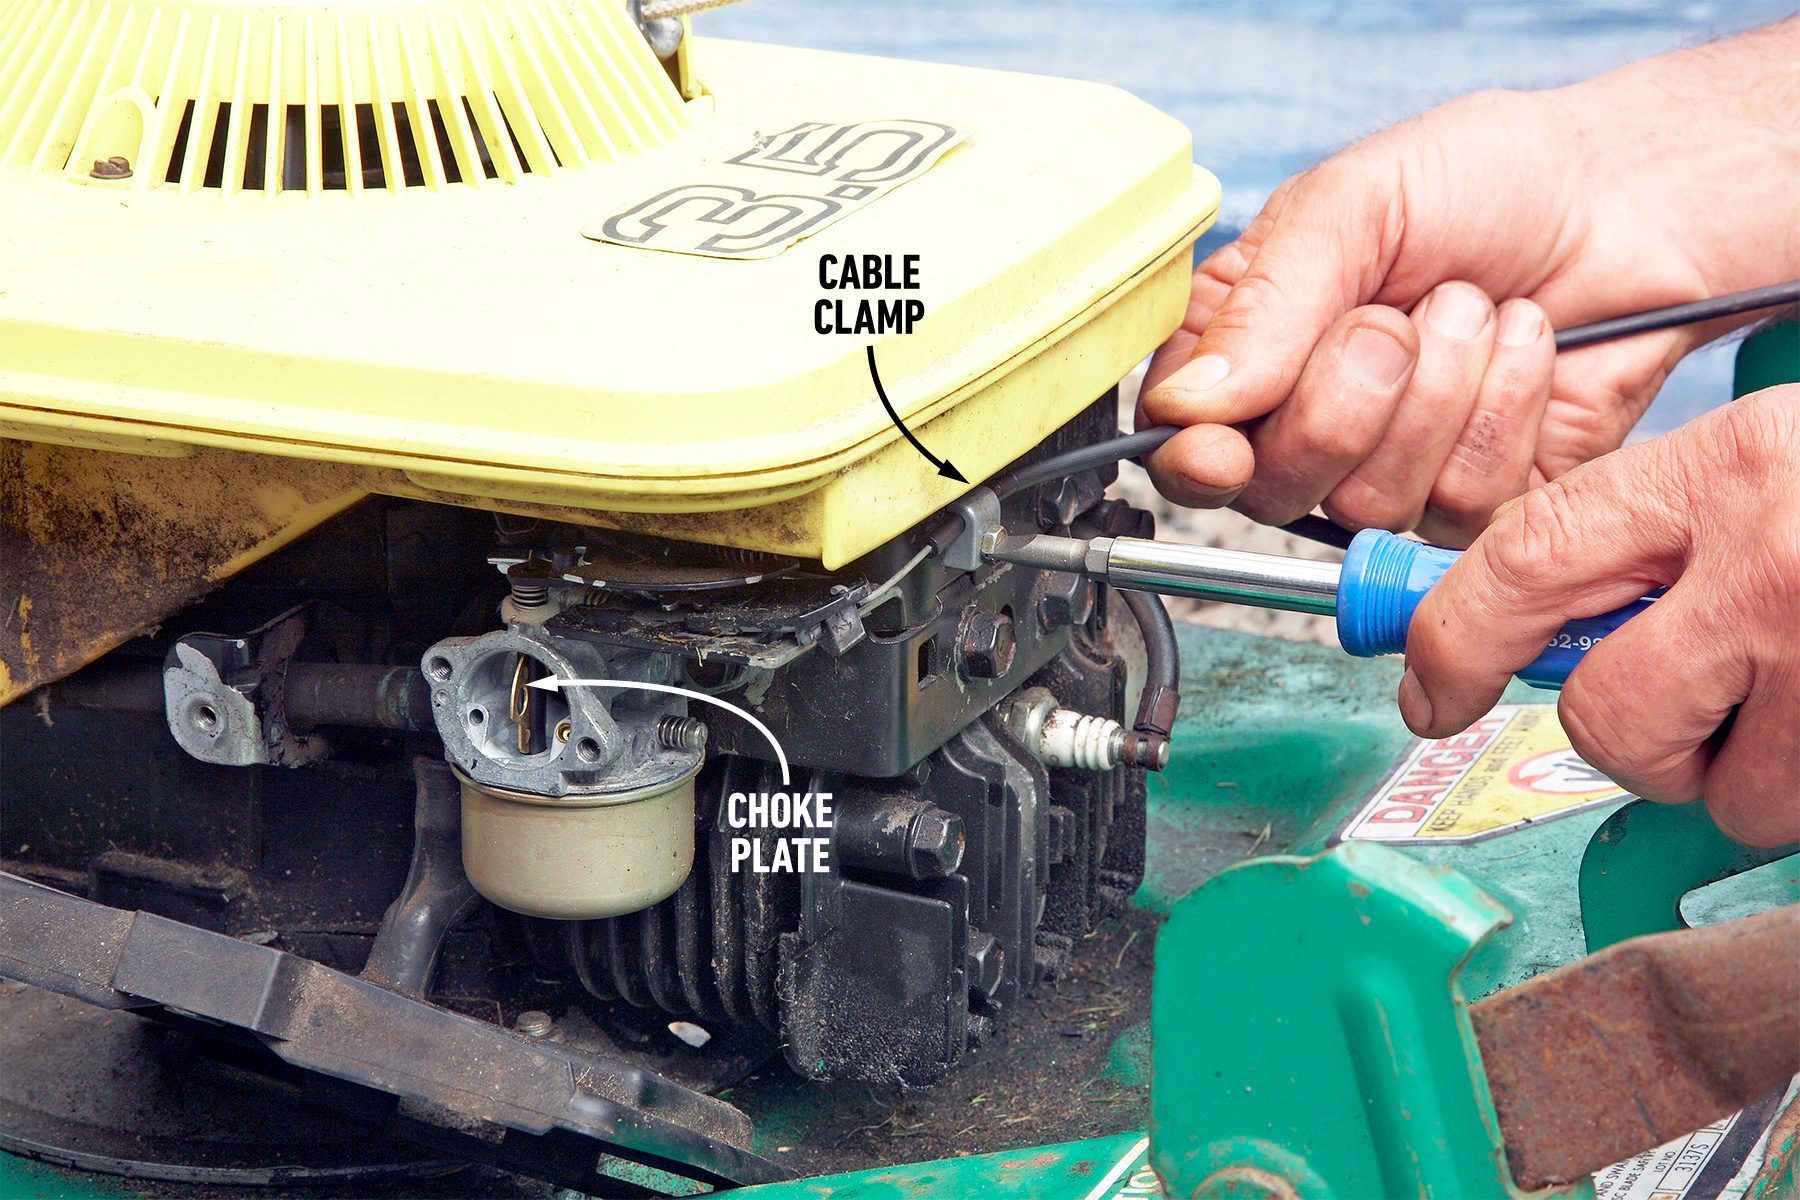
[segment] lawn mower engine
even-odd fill
[[[0,254],[0,519],[8,634],[0,643],[5,771],[0,971],[33,987],[205,1035],[211,1053],[412,1143],[580,1185],[594,1171],[592,1148],[717,1184],[773,1177],[739,1112],[707,1095],[777,1051],[809,1080],[928,1084],[992,1036],[1143,876],[1145,773],[1165,761],[1177,679],[1166,615],[1072,576],[959,557],[945,532],[966,487],[1114,435],[1120,380],[1180,319],[1192,246],[1219,198],[1178,125],[1118,91],[1062,81],[707,41],[624,0],[418,0],[365,7],[160,0],[123,8],[12,0],[0,5]],[[1105,495],[1112,468],[1077,461],[1005,496],[1007,529],[1146,537],[1149,516]],[[158,1172],[92,1132],[108,1122],[7,1093],[0,1114],[7,1146],[103,1168]],[[13,1062],[69,1035],[66,1012],[10,1017]]]

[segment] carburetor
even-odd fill
[[[589,920],[642,910],[672,894],[691,871],[694,847],[694,780],[704,762],[705,726],[684,714],[680,698],[629,683],[670,684],[677,672],[672,656],[599,647],[586,641],[546,635],[542,621],[555,612],[547,588],[523,588],[502,605],[507,628],[487,635],[440,640],[424,654],[421,667],[432,688],[432,715],[461,787],[463,865],[476,890],[497,905],[522,915]],[[551,689],[530,686],[546,676],[610,680],[609,685]]]

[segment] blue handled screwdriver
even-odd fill
[[[1340,642],[1351,655],[1370,657],[1404,651],[1410,623],[1421,601],[1460,554],[1374,529],[1356,534],[1342,564],[1130,537],[1081,539],[1051,535],[1013,536],[996,532],[981,549],[988,559],[1050,570],[1069,571],[1118,588],[1335,617]],[[1611,632],[1654,602],[1653,595],[1602,615],[1571,621],[1554,635],[1542,653],[1516,675],[1538,688],[1559,690],[1581,658]]]
[[[988,559],[1080,574],[1119,588],[1336,617],[1340,642],[1349,653],[1366,658],[1402,651],[1417,606],[1460,554],[1373,529],[1351,536],[1323,517],[1307,516],[1282,527],[1291,533],[1347,550],[1343,564],[1132,538],[1080,539],[1050,535],[1010,536],[995,527],[981,534],[980,555]],[[1626,315],[1556,331],[1557,351],[1784,305],[1800,300],[1800,279],[1735,293]],[[1175,426],[1158,426],[1059,454],[993,478],[987,488],[996,500],[1079,471],[1151,453],[1179,431]],[[1543,653],[1515,674],[1540,689],[1559,690],[1581,658],[1607,635],[1655,601],[1653,595],[1605,614],[1571,621],[1551,639]],[[964,519],[958,517],[934,537],[944,544],[955,538]]]

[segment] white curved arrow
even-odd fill
[[[784,751],[772,732],[761,720],[744,709],[711,695],[680,687],[627,680],[601,679],[566,679],[552,675],[530,682],[529,687],[549,691],[558,691],[566,687],[605,687],[639,689],[678,695],[726,709],[738,715],[761,732],[773,748],[781,770],[783,787],[792,787],[788,761]]]

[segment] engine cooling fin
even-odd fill
[[[129,179],[134,188],[196,193],[434,192],[613,162],[668,143],[689,126],[679,93],[621,2],[614,0],[437,0],[356,7],[190,0],[141,0],[137,3],[0,0],[0,167],[81,181]]]

